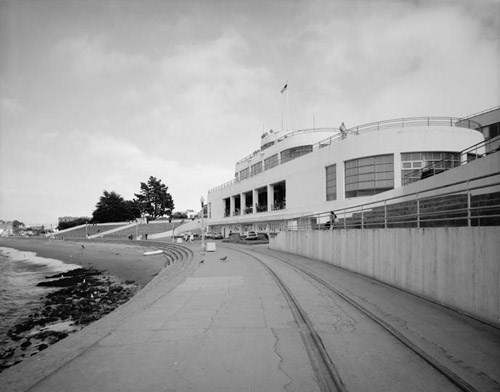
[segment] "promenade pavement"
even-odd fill
[[[197,250],[200,245],[192,245],[196,251],[194,261],[185,269],[174,264],[154,278],[146,288],[116,311],[31,358],[0,374],[0,390],[5,391],[148,391],[281,391],[314,391],[318,390],[307,354],[292,315],[282,294],[265,270],[248,257],[227,248],[202,254]],[[226,255],[227,261],[219,260]]]

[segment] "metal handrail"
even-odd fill
[[[399,127],[418,126],[452,126],[468,128],[477,130],[482,126],[477,122],[472,120],[456,118],[457,117],[411,117],[405,118],[393,119],[369,123],[347,129],[347,133],[352,133],[359,134],[360,131],[363,132]],[[468,127],[464,125],[463,122],[467,122]],[[470,128],[472,124],[473,128]]]
[[[277,140],[279,142],[285,139],[298,134],[305,133],[323,132],[330,131],[338,131],[338,128],[331,128],[325,127],[323,128],[311,128],[298,130],[290,132],[285,134]],[[261,152],[261,149],[258,149],[245,157],[236,162],[236,165],[240,164],[248,160],[249,160]]]
[[[486,109],[482,111],[472,114],[462,118],[461,120],[467,120],[474,117],[490,112],[495,110],[500,109],[500,104],[499,106],[493,107],[489,109]]]
[[[485,175],[479,176],[472,179],[458,181],[445,185],[435,187],[421,191],[412,192],[405,195],[397,196],[373,202],[363,203],[353,206],[342,208],[335,211],[339,219],[343,219],[343,227],[339,227],[334,224],[334,228],[345,228],[362,226],[361,228],[384,224],[384,228],[388,225],[395,225],[411,224],[420,227],[422,222],[427,223],[435,221],[448,221],[456,219],[467,220],[470,227],[472,219],[489,218],[495,218],[500,217],[500,214],[491,214],[485,215],[484,212],[489,211],[496,211],[500,210],[500,203],[488,206],[470,206],[470,196],[472,192],[488,188],[500,187],[500,181],[484,185],[471,186],[471,182],[475,182],[500,175],[500,171]],[[468,203],[467,207],[456,208],[437,211],[426,211],[422,212],[419,207],[423,202],[452,195],[460,195],[468,195]],[[398,200],[401,202],[417,202],[417,212],[411,212],[401,215],[387,215],[387,206],[396,205]],[[331,211],[325,211],[320,213],[304,215],[287,221],[287,227],[289,227],[288,222],[305,220],[309,221],[314,218],[328,222]],[[380,221],[366,221],[366,214],[370,212],[376,207],[384,207],[384,214],[380,217]],[[432,195],[422,198],[422,194],[438,191],[448,188],[456,187],[463,184],[461,188]],[[447,213],[463,213],[463,216],[440,218],[435,216]],[[359,221],[347,224],[347,218],[353,218],[356,214],[360,214]],[[475,211],[483,211],[482,215],[470,214]],[[308,229],[311,225],[307,224],[304,228]],[[401,218],[406,218],[406,220],[397,220]],[[300,229],[298,225],[291,225]]]
[[[466,155],[475,151],[476,159],[478,154],[477,151],[482,149],[495,142],[496,137],[491,138],[491,137],[466,148],[456,154],[460,157],[460,161],[462,161],[462,157]],[[446,158],[439,161],[436,161],[427,165],[423,167],[410,172],[403,176],[403,178],[409,178],[414,177],[420,173],[420,177],[424,171],[434,169],[439,169],[450,170],[443,167],[439,167],[439,165],[445,163],[454,161],[451,159]],[[487,154],[487,152],[484,153]]]

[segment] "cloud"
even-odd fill
[[[24,106],[19,102],[17,98],[6,98],[2,97],[0,103],[0,113],[2,113],[2,116],[13,116],[21,114],[25,112],[26,110]]]
[[[54,50],[54,55],[60,59],[69,59],[75,73],[82,77],[89,76],[114,75],[132,71],[136,69],[142,69],[150,66],[150,62],[145,55],[136,53],[132,54],[125,53],[114,48],[108,47],[105,36],[95,35],[87,35],[74,38],[65,39],[57,44]]]
[[[494,105],[498,100],[498,70],[495,66],[498,62],[498,37],[491,34],[498,22],[486,21],[475,16],[463,3],[455,2],[440,3],[388,2],[354,2],[336,8],[330,4],[332,19],[319,18],[318,11],[328,15],[328,10],[311,7],[304,14],[297,30],[287,37],[290,42],[295,43],[296,53],[308,60],[302,69],[293,69],[292,89],[296,83],[295,107],[301,108],[296,119],[304,124],[312,112],[336,125],[341,118],[358,123],[402,116],[441,114],[467,114],[471,107],[475,110]],[[355,12],[361,5],[364,12]],[[310,23],[315,17],[319,23]]]
[[[317,126],[337,126],[343,120],[348,126],[390,118],[423,115],[463,115],[496,105],[499,97],[498,15],[491,11],[492,2],[370,1],[319,1],[260,4],[187,4],[162,5],[158,3],[87,6],[52,7],[45,4],[20,8],[14,35],[20,51],[9,52],[12,72],[2,74],[1,124],[10,113],[9,127],[1,126],[1,215],[8,209],[14,218],[90,214],[103,190],[115,190],[128,199],[151,174],[166,182],[179,209],[196,208],[201,194],[233,177],[234,163],[258,147],[261,129],[280,129],[283,97],[278,91],[288,79],[291,122],[294,129],[312,127],[313,115]]]
[[[21,218],[28,215],[33,222],[56,222],[58,216],[68,215],[81,216],[90,216],[103,190],[114,191],[131,200],[140,188],[140,182],[145,182],[151,175],[161,179],[168,186],[177,210],[198,207],[200,195],[206,195],[206,191],[215,184],[225,181],[232,173],[232,169],[212,164],[207,164],[203,161],[190,165],[164,157],[153,156],[124,139],[75,129],[63,132],[54,132],[48,137],[36,138],[36,131],[27,129],[17,134],[16,139],[9,139],[11,151],[19,151],[18,159],[19,165],[15,171],[2,171],[1,213],[3,217],[9,216]],[[51,152],[49,145],[57,145],[57,153]],[[25,142],[29,140],[38,140],[37,144]],[[25,174],[21,177],[16,174],[21,170]],[[36,204],[31,200],[40,200]]]

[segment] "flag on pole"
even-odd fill
[[[287,83],[286,83],[283,88],[282,88],[280,92],[281,92],[282,95],[287,89]]]

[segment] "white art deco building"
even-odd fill
[[[439,169],[444,170],[460,165],[481,151],[463,155],[462,151],[484,141],[481,125],[470,118],[466,119],[443,117],[420,117],[382,121],[344,129],[312,129],[293,131],[269,132],[262,135],[260,149],[236,163],[234,179],[208,191],[206,217],[209,230],[227,235],[231,232],[242,232],[250,230],[261,232],[276,232],[285,229],[287,220],[306,215],[327,212],[379,197],[384,193],[421,179],[421,172],[415,171],[433,162],[443,161]]]

